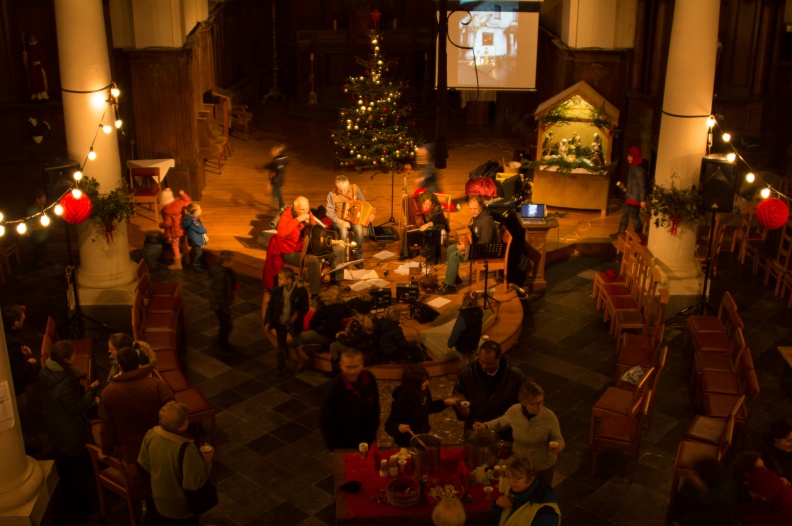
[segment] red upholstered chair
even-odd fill
[[[215,408],[206,398],[201,391],[196,388],[192,388],[174,393],[176,401],[185,404],[189,409],[189,422],[192,424],[200,422],[206,419],[211,419],[211,434],[212,444],[216,446],[217,442],[216,437],[216,429]]]
[[[707,352],[696,353],[694,356],[693,366],[691,370],[690,387],[693,392],[697,393],[697,399],[700,398],[700,387],[702,383],[702,376],[705,371],[713,372],[730,373],[737,376],[743,358],[743,354],[747,348],[742,332],[736,330],[731,353]],[[746,352],[750,353],[750,349]]]
[[[160,350],[155,352],[156,357],[155,368],[156,370],[162,372],[166,371],[179,370],[181,369],[180,361],[176,350]]]
[[[180,296],[180,282],[158,282],[150,280],[151,296],[158,296],[175,297]],[[136,275],[139,281],[144,274],[149,274],[149,270],[144,260],[141,259],[136,268]]]
[[[683,435],[684,440],[689,440],[702,442],[710,444],[717,445],[724,428],[727,424],[727,419],[735,420],[738,413],[740,412],[745,401],[745,396],[743,395],[738,398],[733,407],[726,420],[720,418],[716,418],[700,415],[695,415],[691,421]]]
[[[92,347],[93,343],[90,338],[83,338],[79,339],[70,340],[74,348],[74,356],[77,357],[87,359],[92,359]],[[57,343],[60,339],[58,333],[56,324],[54,320],[51,316],[48,316],[45,328],[45,332],[50,338],[53,344]]]
[[[634,411],[626,415],[608,414],[604,415],[594,437],[592,448],[591,476],[595,476],[598,453],[603,449],[614,449],[628,454],[630,458],[630,469],[629,482],[633,482],[635,467],[639,458],[643,418],[648,412],[653,392],[647,389],[641,402]]]
[[[689,316],[686,322],[683,345],[686,350],[690,347],[692,335],[702,332],[706,332],[725,333],[730,331],[729,311],[737,312],[737,305],[734,299],[730,293],[726,292],[721,300],[718,311],[716,316],[699,315]],[[733,319],[739,319],[739,316]]]
[[[592,408],[589,443],[591,444],[594,438],[597,420],[607,414],[612,414],[627,415],[635,412],[637,405],[641,403],[644,392],[649,385],[649,381],[655,373],[654,368],[650,368],[643,376],[637,384],[629,389],[618,387],[609,387],[595,404]]]
[[[179,327],[178,319],[175,314],[163,313],[149,313],[146,308],[143,295],[140,291],[136,291],[132,307],[132,321],[133,339],[147,342],[155,351],[164,350],[172,350],[180,348],[178,335]]]
[[[745,385],[748,373],[754,369],[754,366],[750,350],[746,346],[746,351],[742,352],[738,368],[734,371],[725,371],[703,370],[696,391],[696,404],[700,407],[703,393],[720,394],[724,394],[738,396],[745,393]]]
[[[134,465],[128,465],[123,461],[111,456],[105,456],[101,461],[99,458],[100,448],[87,443],[85,446],[91,458],[94,473],[96,480],[101,516],[106,518],[107,514],[103,488],[108,489],[126,501],[129,510],[130,524],[136,526],[139,522],[139,516],[136,505],[147,495],[147,491],[139,482]]]
[[[187,390],[192,387],[184,374],[180,369],[174,369],[161,371],[154,369],[154,375],[166,382],[171,388],[174,393]]]
[[[618,385],[621,378],[626,371],[635,366],[639,366],[645,369],[651,368],[656,361],[656,354],[659,349],[664,337],[665,324],[660,324],[653,332],[651,336],[645,336],[638,334],[627,333],[623,334],[621,340],[622,344],[620,353],[617,359],[615,370],[614,385]]]
[[[726,419],[734,407],[740,396],[745,395],[745,403],[741,405],[735,416],[735,426],[744,427],[747,423],[752,405],[758,396],[760,388],[754,368],[746,373],[744,392],[737,395],[732,394],[706,393],[703,394],[703,406],[704,414],[709,417],[714,418]]]
[[[623,331],[628,330],[640,330],[643,335],[647,334],[650,325],[656,326],[663,316],[666,307],[670,301],[670,295],[668,289],[661,289],[659,295],[659,300],[655,306],[655,295],[646,295],[644,299],[644,303],[641,309],[637,311],[629,310],[617,311],[617,315],[615,318],[615,334],[617,341],[617,351],[621,346],[621,336]]]
[[[727,419],[716,445],[706,443],[702,442],[683,439],[680,443],[677,455],[673,474],[669,508],[673,509],[674,500],[678,491],[679,480],[683,478],[689,478],[693,475],[695,463],[700,459],[709,457],[721,462],[728,452],[732,443],[735,423],[735,419]]]

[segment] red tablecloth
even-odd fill
[[[400,515],[431,514],[436,501],[430,502],[425,494],[422,495],[417,505],[409,508],[399,508],[384,504],[373,502],[370,497],[377,497],[386,498],[385,487],[394,477],[383,478],[379,476],[379,471],[374,470],[374,458],[370,454],[365,461],[361,459],[359,454],[347,454],[344,459],[345,469],[345,478],[346,482],[355,480],[362,483],[362,488],[360,492],[355,494],[347,494],[347,505],[349,517],[375,517],[379,515]],[[429,475],[429,480],[442,479],[446,481],[450,480],[457,472],[459,464],[463,457],[463,450],[459,448],[441,448],[441,460],[440,471]],[[490,509],[491,501],[485,501],[483,487],[479,486],[469,486],[469,492],[474,502],[462,502],[466,512],[477,511],[485,511]],[[391,455],[396,454],[399,450],[379,451],[379,457],[388,459]],[[495,500],[499,494],[496,486],[492,496]]]

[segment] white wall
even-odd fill
[[[208,17],[208,0],[110,0],[110,12],[113,35],[113,47],[118,48],[131,47],[135,48],[158,47],[180,47],[184,44],[186,37],[194,27]]]

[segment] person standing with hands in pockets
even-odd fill
[[[640,218],[640,211],[646,208],[646,201],[647,187],[646,174],[642,163],[643,159],[639,147],[632,147],[628,149],[627,160],[630,166],[626,186],[620,181],[616,184],[619,188],[625,191],[625,204],[623,208],[618,233],[610,234],[610,238],[617,239],[626,229],[631,218],[634,225],[635,233],[640,234],[644,228]]]

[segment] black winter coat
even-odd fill
[[[337,333],[343,331],[343,319],[351,317],[353,313],[347,303],[339,303],[325,304],[320,302],[309,323],[309,328],[326,337],[335,340]]]
[[[399,323],[388,318],[383,318],[379,320],[379,337],[377,346],[380,356],[387,362],[395,362],[399,359],[404,357],[404,352],[409,348],[409,344]]]
[[[83,395],[75,373],[65,370],[60,364],[48,358],[45,367],[40,371],[39,380],[43,390],[46,408],[46,417],[48,433],[55,449],[61,454],[74,457],[82,456],[86,454],[85,444],[91,442],[90,431],[86,414],[94,406],[97,393],[96,388],[89,388]]]
[[[357,449],[361,442],[371,443],[375,440],[380,421],[380,415],[379,394],[375,377],[369,371],[364,370],[360,373],[358,385],[348,383],[344,375],[340,374],[331,382],[331,386],[320,412],[320,428],[329,451],[345,448]]]
[[[400,385],[396,388],[392,394],[393,399],[390,414],[385,424],[385,431],[394,438],[394,442],[401,447],[409,447],[411,437],[410,433],[400,433],[397,428],[401,424],[407,424],[415,434],[424,434],[430,432],[429,414],[438,413],[447,407],[443,400],[432,400],[431,392],[427,390],[423,400],[419,402],[410,396]]]
[[[303,326],[304,318],[309,309],[309,303],[308,294],[305,288],[301,283],[297,283],[290,294],[291,314],[297,313],[297,317],[295,321],[289,328],[290,334],[295,335],[303,332]],[[273,325],[278,323],[283,307],[283,288],[277,284],[272,290],[270,298],[263,323]]]

